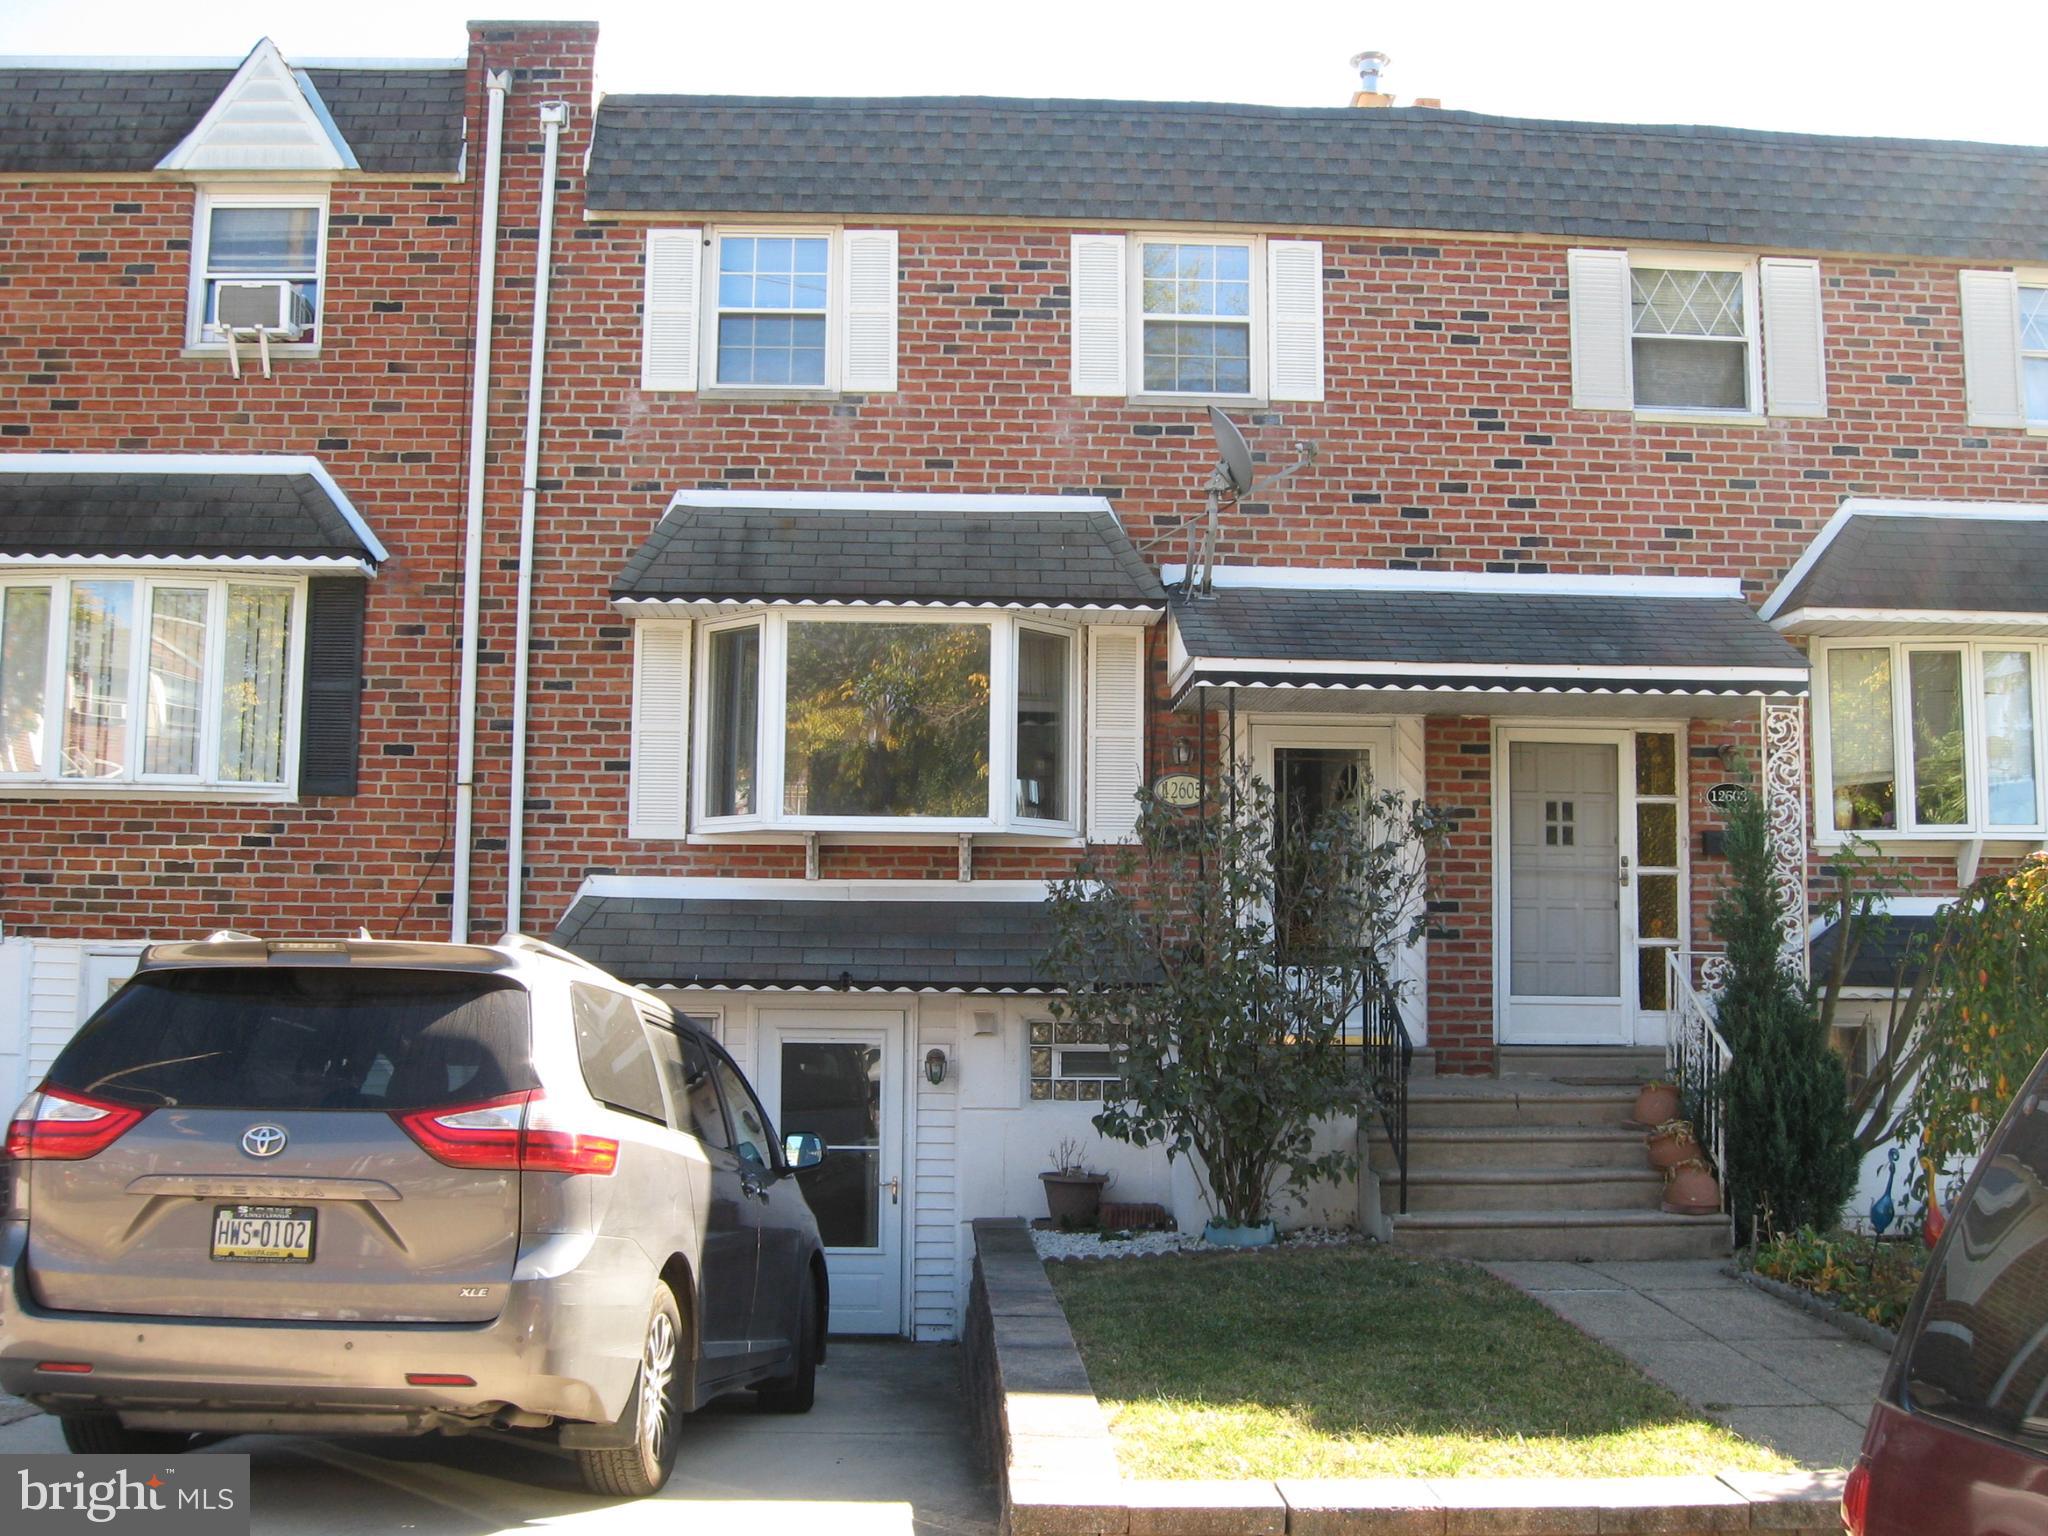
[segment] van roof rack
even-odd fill
[[[503,946],[545,956],[601,975],[610,976],[601,967],[584,957],[523,933],[509,931],[500,941]]]

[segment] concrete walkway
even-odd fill
[[[1808,1469],[1844,1468],[1854,1461],[1887,1362],[1884,1352],[1725,1274],[1725,1260],[1603,1263],[1501,1262],[1486,1267],[1629,1359],[1650,1376],[1748,1439],[1768,1445]]]

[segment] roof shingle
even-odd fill
[[[0,459],[0,555],[35,558],[113,555],[377,558],[346,516],[312,474],[144,471],[65,471],[8,469]]]
[[[1833,608],[2041,614],[2048,611],[2048,518],[1860,514],[1849,516],[1796,586],[1772,604],[1773,615],[1805,608]]]

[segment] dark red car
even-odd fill
[[[1904,1325],[1843,1500],[1843,1523],[1852,1536],[2040,1536],[2048,1531],[2048,1057],[2044,1057],[2004,1118],[1957,1205]]]

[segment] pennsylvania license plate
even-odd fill
[[[312,1207],[237,1204],[215,1207],[211,1254],[213,1260],[266,1263],[307,1263],[313,1259],[316,1212]]]

